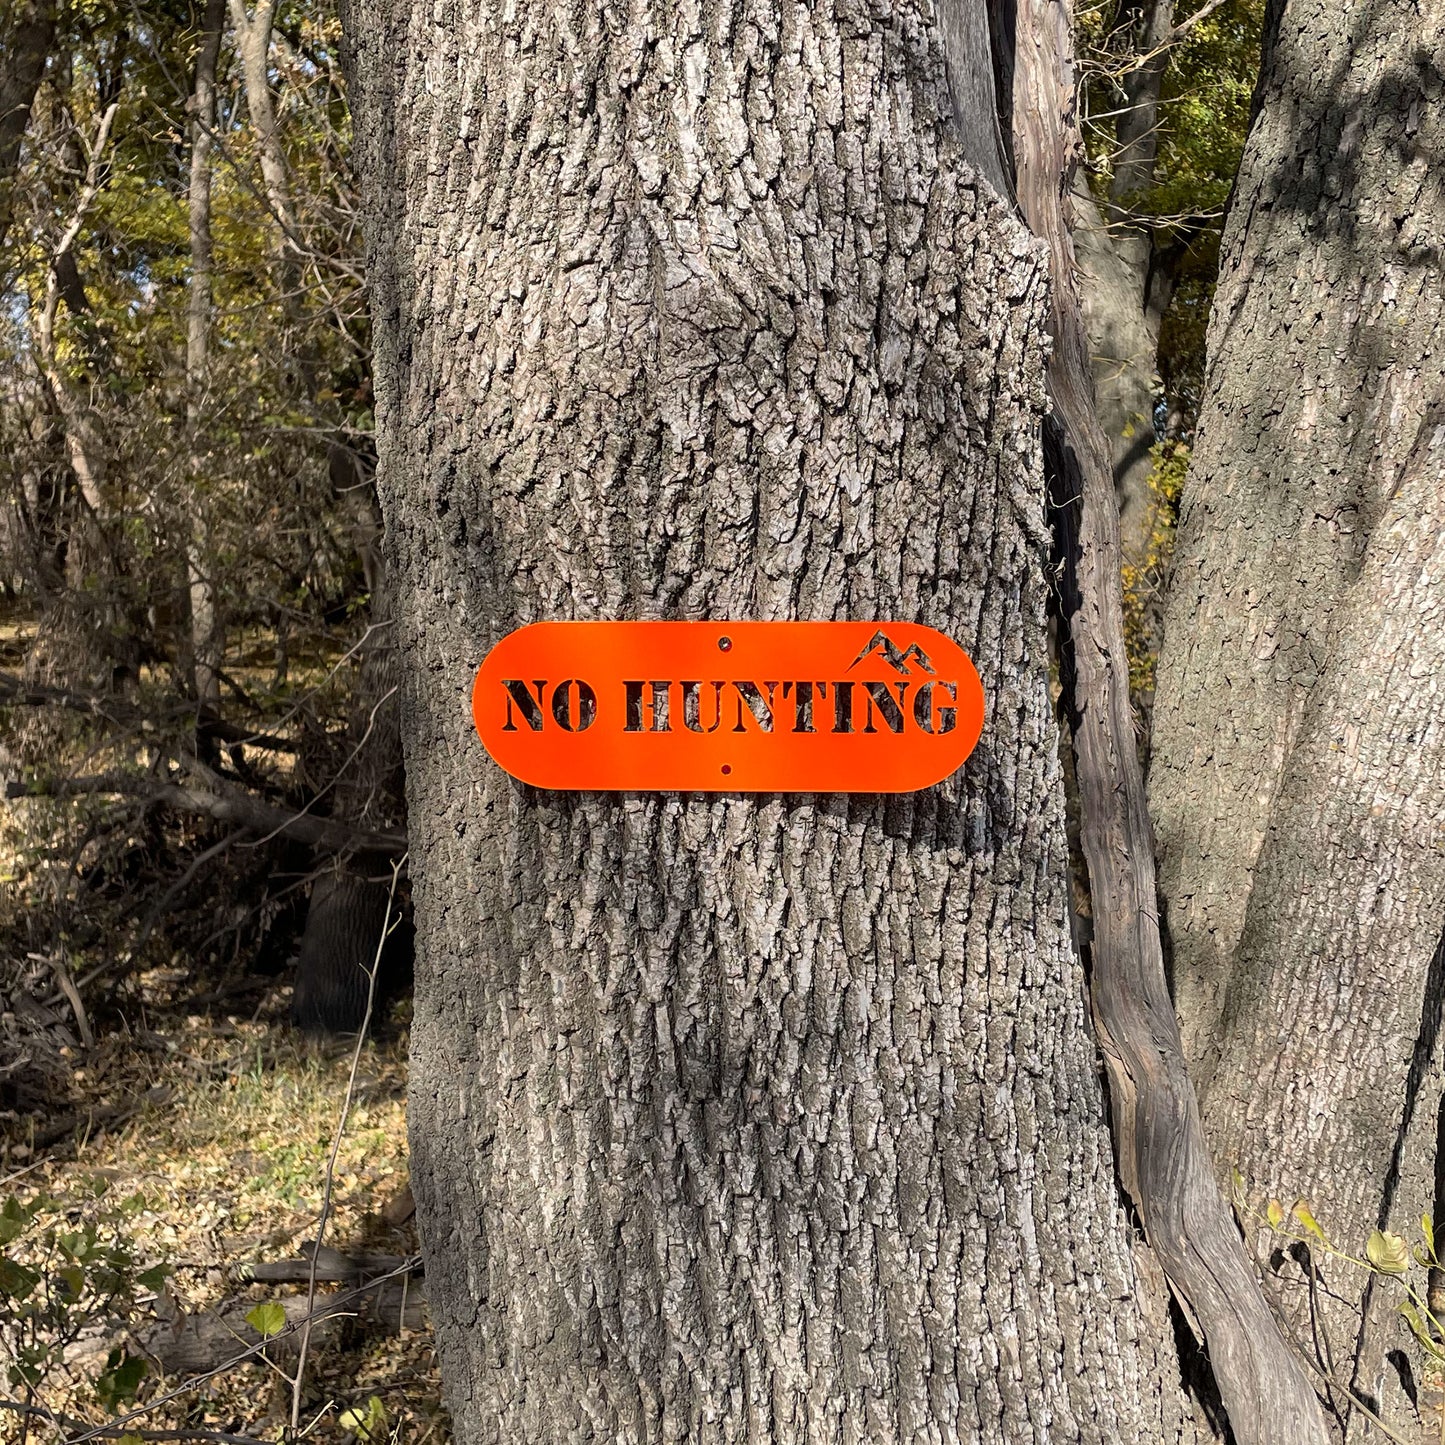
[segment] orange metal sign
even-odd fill
[[[544,622],[518,629],[496,644],[477,671],[472,711],[482,743],[503,770],[525,782],[548,789],[733,792],[906,792],[937,784],[958,768],[976,745],[984,720],[984,693],[973,663],[955,643],[934,629],[907,622]]]

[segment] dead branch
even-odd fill
[[[158,1430],[113,1426],[87,1427],[87,1423],[69,1415],[47,1409],[43,1407],[0,1398],[1,1409],[45,1420],[67,1431],[90,1428],[91,1438],[137,1438],[144,1441],[207,1441],[218,1442],[222,1445],[267,1445],[255,1437],[226,1432],[189,1429],[166,1429]]]
[[[323,1248],[315,1253],[315,1280],[324,1283],[354,1283],[383,1274],[390,1275],[403,1268],[414,1269],[414,1262],[401,1256],[382,1254],[345,1255],[335,1249]],[[313,1263],[311,1255],[289,1259],[242,1265],[237,1270],[238,1277],[249,1282],[288,1283],[306,1283],[311,1279]]]
[[[198,1369],[174,1388],[131,1410],[105,1427],[90,1427],[67,1439],[62,1445],[82,1445],[89,1440],[101,1438],[114,1428],[126,1425],[186,1394],[218,1375],[281,1345],[296,1334],[305,1322],[303,1318],[290,1318],[290,1303],[282,1302],[288,1313],[288,1322],[279,1333],[264,1339],[241,1320],[239,1333],[228,1332],[232,1349],[218,1364]],[[423,1328],[425,1317],[419,1313],[414,1317],[423,1323],[412,1326],[412,1295],[424,1293],[420,1283],[404,1278],[420,1261],[420,1255],[407,1260],[392,1274],[371,1281],[369,1285],[329,1297],[326,1302],[329,1312],[355,1315],[357,1302],[372,1290],[391,1285],[400,1278],[401,1308],[394,1313],[378,1308],[373,1317],[379,1325],[389,1326],[391,1318],[396,1318],[398,1329]],[[184,1333],[186,1318],[160,1324],[153,1333],[169,1330],[173,1333]],[[234,1305],[244,1306],[246,1301],[232,1301]],[[233,1347],[238,1341],[244,1346],[238,1350]],[[253,1342],[245,1343],[247,1333]]]
[[[264,1354],[276,1364],[289,1364],[299,1359],[301,1338],[309,1326],[311,1351],[336,1343],[351,1320],[390,1333],[426,1329],[428,1320],[425,1281],[401,1273],[333,1295],[316,1297],[309,1311],[305,1293],[277,1300],[286,1314],[287,1326],[266,1340],[244,1319],[257,1302],[244,1296],[226,1301],[215,1308],[156,1323],[133,1335],[134,1342],[166,1375],[207,1373],[222,1367],[242,1349]],[[309,1272],[310,1261],[299,1261]]]
[[[55,706],[101,718],[120,727],[131,727],[149,722],[159,725],[184,718],[193,721],[200,734],[224,743],[251,746],[268,752],[291,753],[297,752],[297,743],[290,738],[246,727],[203,710],[197,715],[193,708],[171,709],[157,718],[131,708],[118,707],[116,698],[24,682],[0,672],[0,701],[8,705],[45,707]]]
[[[86,795],[110,795],[140,798],[154,804],[232,824],[269,837],[284,836],[316,848],[339,853],[368,852],[396,855],[406,851],[406,837],[393,833],[368,832],[331,819],[293,812],[257,800],[236,790],[208,791],[130,774],[114,773],[27,783],[11,780],[5,784],[4,797],[9,800],[31,797],[63,798]]]

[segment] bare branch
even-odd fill
[[[219,1442],[223,1445],[267,1445],[255,1437],[225,1432],[187,1429],[168,1429],[156,1430],[109,1425],[91,1429],[87,1438],[120,1438],[129,1436],[146,1441],[206,1441]],[[0,1399],[0,1409],[46,1420],[63,1430],[87,1429],[85,1421],[38,1406]]]
[[[313,1313],[309,1310],[305,1316],[291,1321],[275,1334],[261,1339],[214,1367],[191,1376],[179,1385],[103,1427],[84,1427],[81,1433],[67,1437],[62,1445],[83,1445],[90,1440],[113,1437],[119,1428],[190,1392],[211,1379],[255,1358],[272,1345],[295,1334],[307,1323]],[[420,1255],[407,1257],[392,1271],[344,1293],[328,1297],[323,1313],[333,1314],[365,1296],[390,1279],[409,1274],[420,1264]],[[244,1442],[244,1445],[262,1445],[262,1442]],[[141,1433],[136,1430],[122,1433]]]
[[[269,837],[284,836],[323,850],[341,853],[361,851],[395,854],[405,852],[406,838],[401,834],[370,832],[337,821],[278,808],[230,788],[218,793],[128,774],[114,773],[52,780],[46,783],[28,784],[12,780],[5,784],[4,797],[11,800],[29,797],[66,797],[107,794],[140,798],[198,816],[208,816],[217,821],[237,825]]]
[[[1190,29],[1205,19],[1224,4],[1226,0],[1207,0],[1206,4],[1193,14],[1175,25],[1170,32],[1167,43],[1176,43],[1184,37]]]
[[[375,1001],[376,986],[383,950],[393,922],[393,909],[398,881],[405,862],[405,857],[393,862],[388,898],[371,968],[368,972],[366,1005],[353,1052],[348,1080],[324,1176],[323,1198],[316,1239],[312,1248],[307,1293],[307,1323],[302,1332],[296,1372],[293,1380],[291,1426],[293,1434],[299,1432],[304,1378],[311,1333],[310,1319],[313,1309],[325,1231],[331,1211],[336,1163],[354,1093],[360,1058],[369,1029]]]

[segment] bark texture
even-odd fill
[[[1073,190],[1074,240],[1084,318],[1088,332],[1096,416],[1107,443],[1118,508],[1122,561],[1139,566],[1147,555],[1151,517],[1148,481],[1152,465],[1159,337],[1169,289],[1154,263],[1154,244],[1149,234],[1117,215],[1111,222],[1082,181]]]
[[[1217,1159],[1240,1167],[1257,1194],[1306,1195],[1328,1231],[1357,1250],[1377,1224],[1417,1235],[1420,1213],[1434,1211],[1445,879],[1445,747],[1439,691],[1445,648],[1445,415],[1445,305],[1437,222],[1445,203],[1441,65],[1445,4],[1388,1],[1350,8],[1288,0],[1271,13],[1258,105],[1228,226],[1211,332],[1208,391],[1183,506],[1159,680],[1151,786],[1180,1013]],[[1361,1281],[1333,1271],[1330,1281],[1346,1298],[1323,1303],[1337,1369],[1393,1411],[1410,1411],[1385,1348],[1405,1343],[1386,1291],[1366,1301],[1372,1321],[1360,1336]]]
[[[1141,566],[1148,551],[1151,503],[1148,480],[1151,469],[1160,328],[1171,290],[1151,227],[1137,224],[1138,208],[1154,182],[1159,148],[1162,87],[1172,48],[1180,37],[1173,0],[1124,0],[1111,22],[1129,32],[1132,60],[1122,79],[1122,102],[1114,127],[1113,173],[1106,201],[1101,205],[1081,176],[1073,189],[1073,236],[1083,313],[1090,341],[1095,413],[1107,442],[1115,485],[1123,563]]]
[[[1047,260],[963,158],[937,16],[915,0],[575,7],[455,5],[440,11],[393,1],[348,9],[354,113],[370,212],[383,499],[405,659],[409,826],[419,939],[413,1047],[413,1175],[440,1351],[459,1439],[482,1441],[1170,1441],[1192,1439],[1160,1279],[1122,1221],[1066,900],[1067,844],[1048,676],[1039,441]],[[507,630],[540,617],[830,618],[911,618],[948,630],[978,661],[991,711],[978,751],[948,784],[908,798],[631,796],[542,793],[512,782],[487,761],[469,724],[468,693],[478,659]]]
[[[1070,4],[1065,0],[1021,0],[1017,14],[1013,114],[1019,202],[1028,224],[1050,245],[1053,282],[1047,447],[1060,506],[1062,614],[1069,630],[1062,677],[1072,724],[1082,837],[1092,905],[1091,990],[1094,1016],[1108,1072],[1119,1175],[1144,1224],[1145,1233],[1206,1350],[1234,1440],[1240,1445],[1325,1445],[1324,1419],[1303,1368],[1282,1339],[1240,1242],[1235,1221],[1215,1181],[1168,989],[1155,906],[1156,878],[1143,776],[1135,746],[1123,625],[1119,519],[1106,439],[1094,406],[1087,335],[1075,270],[1066,194],[1080,147],[1075,106]]]

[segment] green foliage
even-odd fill
[[[1218,261],[1224,209],[1243,154],[1260,51],[1265,0],[1227,0],[1169,48],[1160,95],[1157,154],[1151,184],[1141,192],[1112,199],[1126,210],[1130,222],[1150,231],[1173,286],[1173,298],[1163,320],[1158,361],[1172,436],[1190,436],[1202,389],[1206,328]],[[1127,84],[1149,52],[1129,24],[1136,11],[1113,0],[1086,0],[1076,11],[1081,83],[1081,116],[1089,181],[1102,202],[1109,199],[1119,144],[1118,117],[1129,104]],[[1199,7],[1182,4],[1173,10],[1176,25]]]
[[[279,1333],[286,1326],[287,1318],[284,1308],[280,1303],[273,1300],[258,1304],[246,1313],[245,1321],[264,1338],[269,1338]]]
[[[373,1393],[364,1406],[351,1408],[340,1413],[339,1426],[353,1434],[361,1441],[374,1442],[385,1438],[387,1423],[387,1414],[382,1400]]]
[[[1439,1380],[1445,1373],[1445,1319],[1430,1277],[1439,1275],[1443,1267],[1436,1253],[1433,1223],[1428,1214],[1420,1218],[1422,1243],[1413,1244],[1397,1233],[1377,1228],[1371,1232],[1361,1255],[1352,1254],[1331,1241],[1309,1205],[1301,1198],[1287,1211],[1278,1199],[1269,1198],[1261,1214],[1249,1206],[1244,1178],[1235,1170],[1233,1174],[1233,1206],[1241,1223],[1266,1226],[1277,1238],[1308,1246],[1311,1251],[1311,1280],[1324,1283],[1316,1271],[1320,1262],[1331,1259],[1372,1276],[1381,1286],[1398,1290],[1396,1307],[1420,1350],[1426,1376]],[[1328,1355],[1316,1362],[1305,1349],[1305,1358],[1335,1387],[1350,1393],[1349,1383],[1328,1377]],[[1362,1400],[1354,1396],[1354,1401],[1385,1435],[1398,1439]]]
[[[95,1331],[111,1332],[136,1315],[143,1297],[159,1291],[170,1271],[163,1265],[142,1266],[127,1240],[127,1225],[146,1204],[140,1194],[114,1200],[104,1179],[95,1179],[76,1197],[64,1199],[39,1192],[26,1200],[13,1193],[0,1204],[0,1352],[8,1385],[27,1401],[61,1394],[71,1411],[93,1404],[110,1413],[134,1400],[147,1374],[147,1362],[120,1344],[110,1350],[104,1366],[90,1379],[78,1378],[66,1352],[85,1334]]]
[[[1126,562],[1122,567],[1125,637],[1129,660],[1131,693],[1137,698],[1152,694],[1160,639],[1164,582],[1174,545],[1180,497],[1192,449],[1182,441],[1167,441],[1156,444],[1151,451],[1153,462],[1148,480],[1149,494],[1144,555],[1136,562]]]

